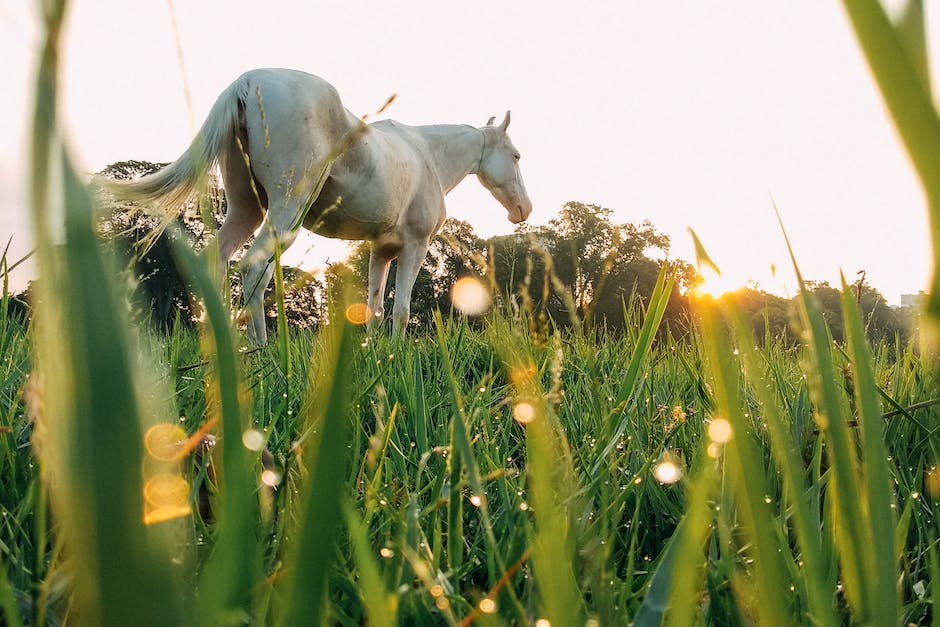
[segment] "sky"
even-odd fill
[[[616,223],[648,221],[671,238],[670,256],[695,261],[689,227],[693,228],[723,273],[718,287],[735,288],[751,280],[767,291],[792,296],[796,283],[773,206],[777,206],[805,278],[838,284],[841,270],[851,282],[859,271],[895,305],[902,295],[927,289],[931,251],[924,197],[881,101],[840,3],[834,0],[728,0],[724,2],[597,1],[582,3],[534,1],[456,3],[425,0],[390,3],[338,0],[258,2],[254,0],[170,0],[132,3],[121,0],[71,1],[65,37],[60,110],[68,144],[79,167],[89,174],[119,160],[173,161],[186,148],[218,94],[242,72],[259,67],[287,67],[317,74],[335,84],[348,109],[358,115],[373,112],[393,93],[399,97],[385,115],[408,124],[467,123],[479,126],[511,109],[510,135],[522,154],[521,167],[534,208],[530,223],[546,224],[568,200],[612,208]],[[0,5],[0,47],[5,87],[0,103],[0,247],[13,235],[11,259],[30,250],[26,187],[29,123],[39,30],[33,1],[5,0]],[[483,237],[513,232],[505,211],[471,176],[448,195],[448,215],[468,221]],[[311,267],[344,257],[344,245],[312,237],[297,241],[291,253]],[[31,278],[29,265],[12,273],[14,288]],[[934,42],[940,34],[939,13],[927,12]]]

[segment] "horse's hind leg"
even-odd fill
[[[260,230],[242,260],[243,296],[248,319],[247,334],[249,343],[253,346],[263,346],[267,338],[264,309],[264,292],[274,272],[273,256],[277,245],[282,252],[286,251],[296,238],[299,227],[300,212],[307,204],[299,199],[306,199],[306,195],[300,194],[289,198],[272,200]]]
[[[225,278],[228,262],[235,253],[261,225],[266,208],[267,200],[264,188],[255,181],[237,144],[233,143],[222,159],[221,167],[227,202],[226,215],[217,235],[220,277]]]

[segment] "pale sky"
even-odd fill
[[[720,2],[599,1],[580,3],[535,1],[455,3],[425,0],[419,2],[172,0],[179,40],[177,47],[169,1],[77,0],[71,3],[64,56],[62,114],[73,156],[88,173],[120,160],[173,161],[186,147],[220,91],[245,70],[260,67],[289,67],[320,75],[336,85],[348,109],[358,115],[374,111],[393,93],[400,95],[386,115],[408,124],[465,123],[479,125],[512,109],[511,136],[523,155],[522,168],[535,209],[529,221],[544,225],[569,199],[613,208],[616,222],[649,221],[672,238],[672,256],[694,261],[688,226],[694,228],[732,287],[756,279],[764,290],[793,295],[792,272],[771,202],[779,207],[805,277],[837,284],[840,268],[851,281],[860,269],[892,303],[927,286],[930,261],[926,211],[922,192],[886,114],[840,4],[834,0],[740,0]],[[0,58],[4,59],[4,95],[0,101],[0,247],[13,234],[13,258],[29,249],[26,203],[27,138],[38,30],[33,1],[5,0],[0,5]],[[469,221],[484,237],[513,231],[504,210],[471,176],[448,197],[449,215]],[[312,265],[325,254],[338,259],[343,248],[310,239],[296,245],[297,255],[309,250]],[[13,273],[14,284],[26,282],[28,270]]]

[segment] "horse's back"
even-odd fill
[[[360,123],[344,106],[335,88],[322,78],[296,70],[260,69],[245,73],[237,81],[244,107],[244,126],[247,135],[252,172],[271,200],[282,199],[286,202],[313,192],[309,186],[319,178],[318,170],[332,151],[343,145]],[[426,143],[410,126],[383,119],[355,135],[331,165],[329,175],[307,213],[305,224],[322,235],[350,239],[374,239],[397,227],[405,210],[412,205],[421,187],[440,188],[428,176],[433,172]]]
[[[326,157],[332,149],[357,122],[357,118],[346,110],[336,89],[327,81],[317,76],[300,71],[283,69],[258,69],[247,72],[237,79],[244,91],[244,123],[249,142],[249,152],[256,175],[267,185],[283,181],[293,175],[298,176],[315,161]]]

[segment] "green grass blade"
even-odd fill
[[[281,261],[281,249],[279,241],[275,237],[274,272],[274,281],[278,335],[277,340],[278,352],[281,370],[285,379],[290,380],[291,376],[290,344],[285,301],[286,294]]]
[[[584,622],[584,603],[575,574],[575,524],[572,512],[582,507],[578,497],[580,489],[569,446],[558,420],[547,401],[538,379],[533,360],[507,331],[494,336],[494,343],[501,348],[504,362],[518,402],[528,404],[527,413],[531,419],[525,420],[526,483],[535,517],[534,528],[531,532],[532,566],[539,592],[537,620],[543,618],[553,625],[578,625]]]
[[[817,406],[816,422],[820,432],[826,437],[827,451],[833,476],[830,481],[829,492],[834,503],[832,510],[834,517],[833,536],[842,566],[841,570],[847,598],[858,618],[864,621],[874,612],[871,604],[877,596],[871,589],[865,573],[870,572],[868,547],[869,541],[862,526],[865,514],[861,503],[862,491],[858,478],[859,463],[848,426],[847,409],[836,383],[836,374],[832,356],[832,340],[819,305],[804,283],[785,231],[784,235],[792,262],[799,281],[801,291],[798,301],[798,310],[806,335],[808,357],[804,366]]]
[[[234,341],[227,308],[222,303],[217,285],[202,259],[198,258],[182,237],[172,238],[174,255],[182,272],[189,277],[197,294],[201,296],[208,320],[207,361],[215,365],[215,376],[210,380],[218,400],[221,428],[221,509],[217,525],[219,530],[212,555],[200,578],[202,601],[200,605],[201,621],[210,621],[219,615],[246,611],[258,570],[258,556],[255,549],[254,526],[258,516],[258,503],[254,496],[257,482],[250,473],[251,462],[247,451],[242,444],[242,435],[246,427],[238,394],[241,385],[236,358]]]
[[[888,454],[884,440],[885,425],[879,401],[879,389],[874,376],[872,361],[856,299],[843,277],[841,298],[845,333],[854,376],[854,388],[862,442],[864,483],[861,487],[868,508],[864,520],[869,521],[868,537],[870,541],[868,551],[872,558],[865,574],[870,593],[877,595],[872,601],[873,619],[875,624],[892,624],[898,620],[898,598],[895,582],[897,578],[894,541],[895,518],[892,512],[891,481],[888,470]]]
[[[752,582],[760,602],[753,603],[762,624],[790,625],[797,622],[781,591],[789,587],[775,530],[777,523],[765,499],[769,492],[761,458],[749,433],[753,429],[744,413],[738,365],[733,359],[734,348],[724,328],[719,323],[715,303],[703,300],[697,310],[700,316],[701,336],[709,373],[712,379],[714,400],[713,415],[716,420],[723,418],[730,423],[733,435],[724,447],[725,479],[731,481],[731,488],[736,496],[735,503],[741,516],[745,533],[751,538],[752,546],[749,552],[753,554]]]
[[[447,344],[444,324],[439,310],[435,310],[434,319],[440,351],[448,383],[450,397],[456,412],[452,422],[453,441],[463,463],[474,504],[479,514],[490,554],[498,571],[495,578],[491,576],[492,584],[506,575],[507,569],[501,548],[494,534],[490,511],[489,500],[484,489],[478,464],[474,455],[468,432],[467,419],[464,400],[455,376],[453,362]],[[508,591],[520,616],[524,616],[524,609],[510,587]],[[451,490],[455,489],[457,484],[451,484]]]
[[[766,425],[771,442],[771,452],[782,475],[788,504],[792,509],[792,523],[802,559],[808,597],[808,612],[819,626],[833,627],[839,623],[834,604],[835,581],[830,582],[827,573],[829,566],[823,560],[823,540],[819,513],[820,507],[816,493],[808,483],[808,471],[804,466],[792,437],[772,383],[776,378],[765,359],[758,353],[749,324],[738,307],[730,301],[722,305],[726,319],[730,320],[743,368],[761,407],[761,418]]]
[[[9,627],[22,627],[23,623],[16,600],[14,590],[7,575],[7,566],[5,562],[0,562],[0,609],[2,609],[2,615],[0,615],[0,620]]]
[[[843,0],[843,5],[849,17],[882,95],[926,192],[933,244],[934,264],[933,282],[927,307],[935,319],[940,318],[940,123],[930,90],[930,83],[922,78],[927,70],[919,52],[915,52],[919,45],[909,28],[900,32],[894,28],[879,0]],[[908,13],[907,24],[918,21]]]
[[[61,268],[68,268],[69,275],[45,276],[44,280],[59,287],[44,305],[62,307],[64,326],[45,330],[47,340],[57,343],[43,358],[56,360],[43,368],[45,380],[49,382],[43,392],[56,399],[47,411],[55,415],[49,455],[61,456],[54,466],[53,493],[62,506],[70,549],[92,576],[76,582],[87,611],[105,624],[162,624],[182,622],[179,594],[167,572],[168,555],[158,555],[158,530],[143,526],[143,498],[141,413],[138,401],[135,363],[120,300],[111,288],[116,281],[101,252],[92,227],[93,210],[87,193],[62,155],[66,213],[66,242]]]
[[[426,401],[424,377],[422,363],[420,356],[415,363],[415,403],[413,423],[418,451],[422,455],[429,450],[428,429],[428,415]]]
[[[619,387],[616,398],[616,404],[622,404],[630,398],[637,386],[641,369],[648,355],[668,303],[677,274],[676,270],[667,275],[668,265],[664,264],[659,274],[648,304],[645,319],[637,343],[634,348],[626,374],[622,383]]]
[[[714,496],[717,477],[714,464],[705,464],[700,467],[698,475],[690,482],[687,492],[688,503],[685,513],[660,557],[633,623],[634,627],[682,626],[695,624],[701,610],[700,600],[706,564],[705,543],[712,530],[712,515],[709,502]]]
[[[351,397],[351,380],[353,345],[352,327],[340,316],[334,315],[329,327],[330,341],[323,378],[315,383],[314,389],[319,390],[326,398],[317,405],[309,404],[312,415],[308,414],[306,423],[320,427],[305,454],[308,475],[304,499],[300,514],[301,526],[292,558],[291,570],[285,582],[288,599],[284,624],[290,626],[317,626],[325,624],[329,568],[335,549],[336,527],[340,520],[341,503],[347,484],[349,452],[352,436],[346,407]]]
[[[932,93],[929,58],[926,36],[926,27],[923,0],[907,0],[904,9],[897,22],[897,30],[899,38],[904,45],[909,58],[917,73],[927,93]]]
[[[940,611],[937,611],[937,607],[940,602],[940,556],[938,556],[937,543],[935,538],[931,532],[929,539],[929,567],[931,591],[931,600],[933,604],[932,619],[932,627],[940,627]]]
[[[393,598],[386,590],[367,535],[367,530],[359,516],[347,502],[343,500],[343,511],[356,563],[359,568],[359,586],[368,619],[368,624],[374,627],[391,627],[396,624],[394,611],[389,607],[389,601]]]

